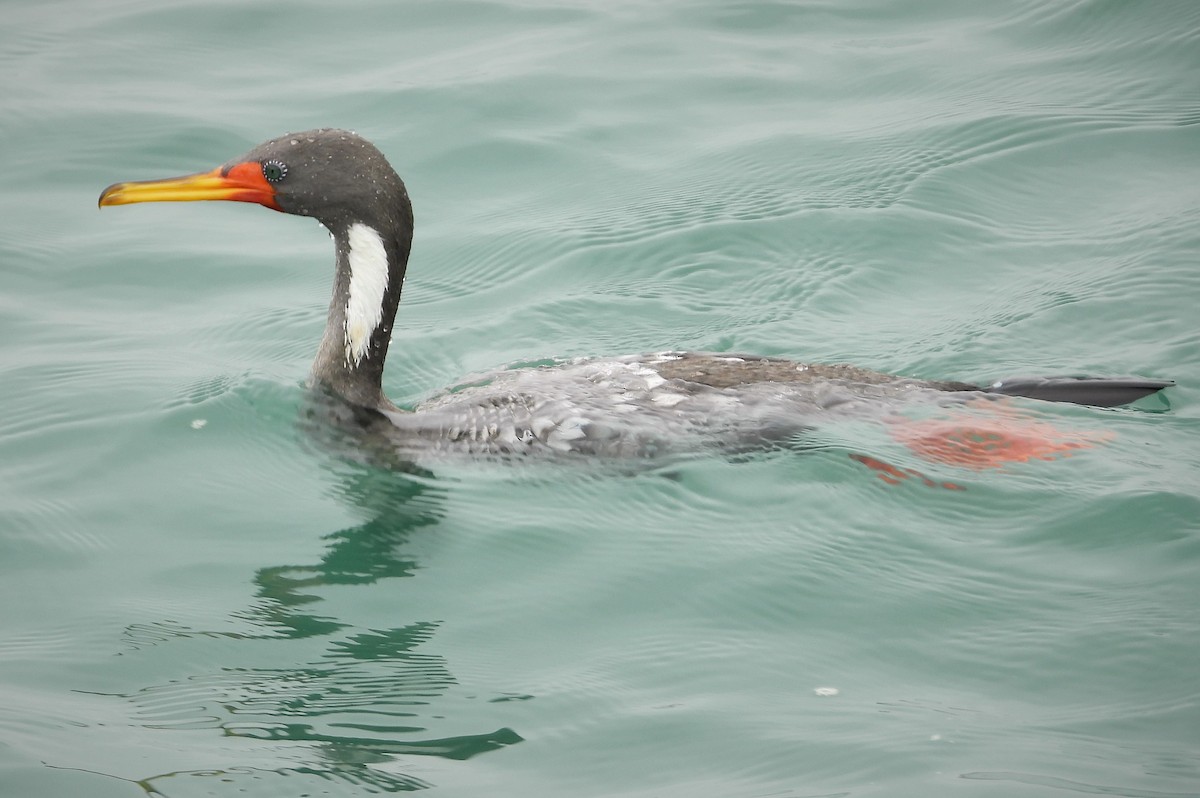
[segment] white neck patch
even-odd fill
[[[381,237],[373,228],[361,223],[354,223],[348,230],[350,276],[349,293],[345,314],[345,358],[347,365],[357,366],[368,350],[371,336],[381,321],[383,310],[383,302],[388,283],[389,273],[387,254]]]

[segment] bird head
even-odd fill
[[[100,207],[145,202],[220,200],[256,203],[284,213],[314,217],[331,230],[345,229],[355,222],[367,224],[377,230],[412,228],[411,208],[404,184],[376,146],[352,132],[335,129],[321,129],[285,135],[260,144],[242,156],[206,172],[166,179],[117,183],[106,188],[99,197]]]

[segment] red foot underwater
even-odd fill
[[[959,419],[913,419],[899,417],[889,420],[892,437],[926,460],[977,471],[988,468],[1001,468],[1008,464],[1038,460],[1053,460],[1113,439],[1111,432],[1073,432],[1059,429],[1003,402],[975,402],[969,404]],[[989,393],[1101,407],[1112,407],[1132,402],[1174,385],[1173,381],[1136,378],[1084,378],[1056,377],[1006,380],[994,383],[984,390]],[[936,482],[915,469],[898,468],[870,456],[851,454],[853,459],[878,472],[879,479],[894,485],[915,477],[929,487],[963,490],[962,486],[948,482]]]
[[[932,418],[914,419],[899,417],[888,420],[890,435],[925,460],[971,470],[998,469],[1010,464],[1054,460],[1111,440],[1116,436],[1110,432],[1084,432],[1064,430],[1009,405],[995,402],[974,402],[957,418]],[[962,490],[963,486],[950,482],[936,482],[915,469],[900,468],[866,455],[852,454],[851,458],[876,471],[880,479],[893,486],[914,477],[929,487]]]
[[[963,486],[950,482],[936,482],[915,469],[902,469],[866,455],[856,454],[850,454],[850,458],[876,471],[879,478],[890,485],[898,485],[910,478],[915,478],[921,481],[926,487],[939,487],[950,490],[966,490]]]

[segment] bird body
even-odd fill
[[[659,353],[615,358],[580,358],[541,366],[492,371],[421,404],[414,412],[384,411],[396,432],[394,446],[478,455],[580,454],[613,457],[651,457],[707,445],[727,451],[778,443],[830,417],[848,417],[885,408],[894,411],[909,400],[942,398],[947,395],[932,384],[842,367],[805,366],[784,359],[682,352]],[[835,373],[866,379],[830,378]]]
[[[315,393],[340,404],[339,418],[352,417],[401,455],[435,454],[648,457],[709,444],[732,450],[784,440],[827,418],[894,410],[914,401],[963,401],[991,394],[1020,395],[1105,406],[1123,404],[1172,384],[1162,380],[1030,380],[979,386],[959,382],[915,380],[843,365],[803,364],[781,358],[678,352],[610,358],[584,358],[528,368],[499,370],[433,398],[411,411],[398,410],[382,393],[382,377],[412,244],[413,212],[405,185],[376,146],[348,130],[320,129],[273,138],[213,171],[179,178],[111,185],[100,196],[100,206],[156,201],[227,200],[257,203],[284,213],[314,217],[328,229],[335,243],[335,276],[327,322],[311,372]]]

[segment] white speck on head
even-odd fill
[[[384,298],[388,283],[388,262],[386,250],[378,232],[363,223],[354,223],[348,230],[349,253],[348,258],[351,272],[348,298],[345,315],[345,356],[347,364],[357,366],[368,350],[371,335],[381,322]]]
[[[835,687],[818,687],[814,689],[814,694],[820,697],[830,697],[838,695],[840,691]]]
[[[190,425],[192,429],[197,430],[202,429],[207,423],[206,419],[199,418],[193,420]]]

